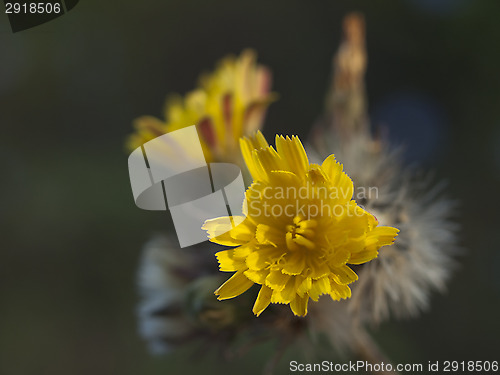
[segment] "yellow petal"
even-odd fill
[[[253,145],[254,145],[254,149],[265,148],[269,145],[267,141],[261,131],[259,131],[261,130],[257,131],[253,137],[251,137]]]
[[[311,269],[311,275],[310,273],[311,278],[312,278],[316,280],[321,278],[331,273],[330,267],[328,266],[327,262],[323,259],[310,258],[308,261]]]
[[[251,241],[254,237],[256,228],[254,224],[250,221],[241,216],[232,216],[232,223],[234,227],[229,233],[234,240],[244,243]],[[235,223],[239,223],[235,227]]]
[[[266,174],[262,175],[262,171],[260,165],[254,161],[253,156],[253,151],[263,148],[267,148],[269,145],[260,131],[254,135],[250,137],[245,137],[240,139],[240,146],[243,157],[246,165],[254,180],[264,180]]]
[[[294,199],[298,199],[298,189],[302,186],[299,177],[295,174],[293,172],[280,170],[275,170],[268,173],[269,184],[271,185],[285,188],[287,198]]]
[[[348,261],[349,264],[357,265],[365,263],[372,260],[378,256],[378,251],[377,249],[369,250],[365,249],[360,251],[359,251],[352,253],[352,254]]]
[[[324,277],[317,280],[313,280],[312,285],[308,293],[311,299],[315,301],[317,301],[319,297],[320,296],[324,294],[328,294],[332,291],[331,290],[330,282],[328,277]]]
[[[310,183],[315,186],[324,186],[328,180],[328,178],[322,170],[317,164],[311,164],[308,171],[306,175],[309,183]],[[331,187],[331,189],[336,189],[335,187]]]
[[[273,147],[270,146],[266,148],[254,151],[254,158],[257,157],[266,172],[269,172],[275,170],[283,170],[282,165],[283,167],[283,162],[281,157]]]
[[[290,302],[290,306],[293,313],[298,316],[305,316],[307,313],[307,307],[309,298],[308,296],[302,297],[297,296],[295,299]]]
[[[266,286],[274,290],[280,291],[284,289],[286,284],[290,278],[290,275],[284,274],[279,270],[274,270],[270,272],[265,281]]]
[[[242,247],[240,248],[232,249],[219,252],[215,254],[220,265],[219,270],[225,272],[232,272],[237,271],[241,269],[246,269],[245,258],[250,253],[250,249],[247,247]]]
[[[334,155],[332,154],[323,161],[321,168],[328,177],[331,183],[337,191],[337,195],[340,202],[348,202],[352,197],[354,189],[353,183],[351,179],[343,172],[343,168],[342,164],[338,163],[335,159]]]
[[[277,261],[282,254],[282,252],[280,249],[270,246],[266,246],[268,247],[263,247],[256,249],[251,253],[249,255],[246,259],[246,263],[249,269],[258,270],[262,269],[276,261]]]
[[[308,293],[312,286],[312,279],[309,277],[305,277],[300,285],[298,286],[297,291],[298,296],[302,297]]]
[[[293,240],[295,242],[300,245],[305,247],[310,250],[314,250],[316,246],[315,242],[312,241],[305,237],[301,235],[297,234]]]
[[[281,293],[281,292],[277,290],[273,290],[272,292],[271,299],[271,303],[276,304],[286,304],[290,302],[290,301],[285,302],[282,298]]]
[[[259,224],[257,227],[255,237],[258,243],[263,244],[267,244],[271,245],[275,247],[279,244],[283,244],[285,240],[283,231],[268,225],[263,224]]]
[[[153,139],[166,133],[167,131],[166,124],[160,120],[154,117],[150,116],[144,116],[137,118],[134,122],[134,127],[136,128],[137,132],[128,137],[127,143],[127,147],[131,152],[145,143]]]
[[[219,300],[223,300],[233,298],[243,293],[249,289],[254,283],[246,277],[242,271],[238,271],[220,287],[215,291],[215,295],[217,295]]]
[[[300,250],[300,248],[298,244],[294,241],[294,238],[292,232],[287,232],[285,236],[285,241],[288,249],[292,251],[296,251]]]
[[[272,291],[271,289],[264,285],[263,285],[260,290],[254,305],[253,309],[254,315],[258,316],[267,308],[271,301]]]
[[[202,229],[207,231],[210,239],[213,242],[219,243],[223,245],[232,246],[236,246],[241,244],[240,242],[236,242],[230,237],[229,233],[233,228],[231,217],[226,216],[208,220],[203,224]]]
[[[348,263],[353,264],[361,264],[370,261],[378,256],[378,249],[383,246],[389,245],[393,243],[399,231],[397,228],[382,226],[384,227],[375,227],[372,231],[367,233],[366,238],[364,242],[364,248],[357,251],[353,251],[349,260]]]
[[[343,246],[344,247],[340,247],[336,248],[333,252],[333,255],[328,259],[329,263],[329,265],[333,267],[337,267],[347,263],[346,262],[350,259],[351,254],[347,247]],[[360,246],[360,247],[364,246],[364,239],[362,239]]]
[[[332,268],[332,275],[333,279],[339,284],[343,284],[342,285],[351,283],[357,280],[358,278],[357,274],[349,267],[345,265],[338,267]]]
[[[277,302],[275,303],[286,303],[284,304],[290,303],[292,299],[294,299],[296,295],[297,285],[300,282],[302,282],[302,279],[296,276],[291,276],[285,285],[284,289],[280,292],[276,291],[278,293],[273,293],[273,297]]]
[[[351,297],[351,290],[348,285],[340,285],[335,282],[336,281],[330,280],[330,284],[331,290],[330,295],[333,300],[337,300],[349,298]]]
[[[264,181],[268,181],[268,176],[271,171],[279,170],[283,170],[282,161],[280,157],[273,147],[270,146],[264,149],[256,150],[252,151],[253,165],[259,177],[256,178]]]
[[[250,280],[257,284],[263,285],[265,282],[266,278],[269,274],[269,270],[265,269],[266,270],[253,270],[247,269],[244,273]]]
[[[335,254],[335,256],[331,258],[331,265],[341,265],[347,263],[353,253],[354,254],[364,250],[365,246],[366,235],[364,234],[358,237],[351,237],[347,239],[343,246],[335,250],[341,252],[341,254]],[[335,258],[335,261],[332,260]]]
[[[378,249],[383,246],[392,244],[399,231],[397,228],[383,226],[381,227],[377,227],[368,233],[366,237],[366,249]]]
[[[305,267],[306,263],[304,254],[300,251],[296,251],[296,252],[291,253],[286,260],[286,261],[283,267],[283,273],[285,273],[291,275],[297,275],[301,274]]]
[[[294,136],[290,139],[287,135],[286,139],[282,136],[276,136],[276,147],[279,154],[284,162],[286,169],[287,170],[294,173],[298,176],[302,178],[306,173],[309,167],[309,163],[308,158],[303,146],[298,137]]]
[[[244,220],[244,217],[240,216],[236,216],[234,217],[221,217],[205,221],[205,222],[201,228],[207,231],[211,242],[226,246],[238,246],[247,243],[252,239],[255,232],[255,227],[251,224],[250,220]],[[240,222],[240,224],[234,227],[234,222]]]

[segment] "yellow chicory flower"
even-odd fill
[[[275,97],[270,91],[271,83],[271,72],[265,67],[256,63],[256,54],[251,50],[244,50],[239,57],[227,57],[221,61],[214,72],[201,77],[199,87],[184,97],[172,96],[167,100],[165,111],[165,121],[149,116],[144,116],[135,120],[134,125],[136,132],[130,136],[127,142],[127,147],[132,151],[146,142],[166,133],[193,125],[197,126],[206,160],[209,162],[218,161],[238,163],[240,156],[238,141],[242,136],[251,134],[261,128],[266,110]]]
[[[309,297],[316,302],[320,295],[327,294],[334,300],[349,298],[352,293],[348,285],[359,278],[348,264],[358,265],[376,258],[380,247],[392,244],[398,232],[396,228],[378,225],[376,218],[361,208],[352,198],[354,190],[352,180],[343,172],[343,168],[331,154],[321,165],[309,163],[305,150],[297,137],[276,136],[276,149],[269,145],[262,134],[258,132],[253,137],[241,139],[241,147],[244,159],[254,181],[245,194],[246,217],[232,217],[233,222],[242,222],[235,227],[228,225],[228,217],[209,220],[202,226],[208,233],[211,241],[223,245],[236,247],[216,253],[222,271],[236,273],[215,292],[219,300],[233,298],[245,292],[254,284],[262,285],[252,311],[259,316],[270,303],[289,304],[294,315],[306,316]]]

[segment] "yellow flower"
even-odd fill
[[[127,146],[131,151],[152,139],[169,132],[196,124],[201,137],[202,145],[207,162],[218,161],[237,162],[240,157],[238,141],[242,136],[251,134],[261,128],[267,106],[273,101],[275,96],[270,93],[271,75],[266,67],[256,64],[256,57],[254,52],[250,50],[244,50],[238,58],[227,57],[220,62],[217,68],[213,73],[202,76],[200,80],[200,86],[185,97],[173,96],[167,100],[165,112],[165,121],[149,116],[144,116],[136,119],[134,125],[137,131],[128,138]]]
[[[348,285],[358,279],[357,275],[347,264],[359,265],[376,258],[380,247],[392,244],[398,232],[396,228],[379,226],[375,217],[358,206],[352,198],[354,190],[352,180],[343,172],[343,168],[331,154],[321,165],[310,164],[299,138],[276,136],[276,149],[269,145],[262,134],[258,131],[254,136],[240,140],[244,159],[254,181],[245,194],[245,218],[232,216],[233,223],[242,223],[233,228],[228,224],[228,218],[218,218],[206,221],[203,227],[207,231],[212,242],[236,248],[216,253],[222,271],[236,273],[215,292],[219,300],[233,298],[245,292],[254,284],[262,285],[252,311],[258,316],[270,303],[289,304],[295,315],[306,316],[309,297],[316,302],[321,294],[329,294],[334,301],[352,296]]]

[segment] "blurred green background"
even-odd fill
[[[329,81],[332,56],[339,43],[342,17],[354,9],[366,14],[369,61],[367,87],[373,125],[387,125],[395,142],[407,143],[406,160],[435,170],[438,177],[448,181],[450,195],[460,201],[461,245],[466,249],[446,295],[432,295],[432,309],[415,320],[383,324],[376,337],[393,362],[426,362],[430,360],[498,360],[500,325],[500,233],[498,226],[500,179],[500,2],[463,0],[341,1],[121,1],[82,0],[71,12],[49,23],[13,35],[5,14],[0,15],[0,374],[184,374],[216,373],[217,369],[245,374],[258,373],[269,347],[259,349],[251,357],[225,366],[209,356],[200,363],[189,360],[187,353],[165,357],[150,357],[145,343],[137,336],[135,275],[141,247],[151,234],[168,227],[169,214],[139,210],[134,204],[129,184],[124,140],[135,117],[145,114],[160,116],[165,97],[170,91],[184,93],[193,88],[200,72],[212,69],[215,62],[227,53],[238,53],[246,47],[256,48],[260,61],[273,69],[275,90],[281,99],[270,107],[264,134],[284,133],[304,136],[321,111]],[[280,373],[288,373],[286,359],[279,367]]]

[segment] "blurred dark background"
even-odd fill
[[[160,116],[165,97],[170,91],[183,93],[194,88],[200,72],[212,69],[216,61],[228,53],[238,53],[246,47],[256,48],[260,61],[273,69],[274,89],[281,97],[270,109],[264,134],[294,133],[304,137],[322,109],[329,80],[332,56],[339,43],[342,17],[354,9],[366,14],[369,61],[367,87],[373,124],[387,126],[395,143],[406,143],[406,160],[435,170],[438,177],[448,181],[450,195],[460,201],[461,245],[466,249],[446,295],[432,295],[432,309],[415,320],[383,324],[376,337],[393,362],[426,363],[430,360],[498,360],[500,325],[500,233],[498,226],[500,179],[500,2],[463,0],[339,1],[108,1],[82,0],[69,14],[32,29],[13,34],[4,13],[0,18],[0,374],[117,374],[214,373],[215,369],[250,374],[261,369],[266,348],[239,362],[224,366],[210,357],[199,363],[189,361],[186,353],[163,358],[151,357],[136,331],[136,269],[141,247],[151,234],[167,227],[169,214],[142,211],[134,205],[129,184],[124,140],[135,117],[145,114]],[[280,371],[287,373],[288,363],[281,363]]]

